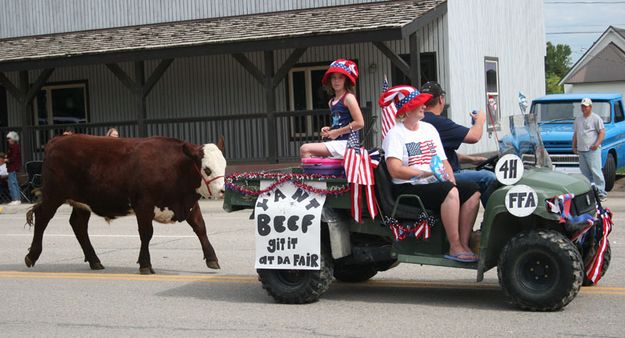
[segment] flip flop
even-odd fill
[[[444,258],[455,261],[465,263],[473,263],[478,261],[479,259],[476,255],[470,252],[463,252],[453,255],[444,255]],[[459,258],[464,256],[469,256],[474,258]]]

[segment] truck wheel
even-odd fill
[[[329,287],[333,278],[333,268],[331,255],[322,247],[320,261],[320,270],[289,270],[267,269],[256,269],[263,287],[278,303],[293,304],[298,304],[311,303],[317,301],[320,297]]]
[[[603,277],[607,271],[609,267],[611,258],[611,250],[609,241],[608,241],[601,268],[601,277]],[[588,267],[589,268],[592,263],[592,259],[595,254],[597,249],[598,243],[593,246],[592,250],[585,253],[584,260],[585,272]],[[586,274],[584,272],[584,277],[583,286],[591,286],[595,284],[591,280],[587,278]]]
[[[353,283],[357,283],[366,281],[376,275],[378,271],[372,266],[350,266],[346,267],[335,267],[334,272],[334,277],[338,280],[342,282]]]
[[[614,157],[611,153],[608,153],[605,165],[603,169],[603,173],[605,182],[605,191],[611,191],[613,188],[615,183],[616,175],[616,165]]]
[[[498,274],[499,282],[506,295],[523,310],[538,311],[553,311],[561,309],[574,299],[579,291],[583,280],[583,265],[581,255],[573,243],[557,231],[543,230],[521,233],[515,236],[507,244],[500,255],[498,265]]]

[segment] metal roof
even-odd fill
[[[74,32],[5,39],[0,40],[0,71],[6,71],[83,64],[129,61],[133,60],[280,49],[370,41],[378,41],[402,39],[417,29],[422,23],[446,11],[445,0],[387,1],[355,5],[328,7],[251,15],[194,20]]]
[[[550,101],[580,101],[584,98],[589,98],[592,100],[612,100],[621,98],[623,96],[619,93],[572,93],[568,94],[553,94],[539,97],[533,100],[535,102],[539,101],[543,102]]]

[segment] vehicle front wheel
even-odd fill
[[[540,230],[521,233],[512,238],[503,249],[498,261],[498,273],[499,283],[508,297],[522,309],[533,311],[553,311],[561,309],[573,300],[579,292],[583,279],[583,264],[581,255],[573,243],[557,231]]]
[[[278,303],[293,304],[298,304],[311,303],[317,301],[320,297],[329,287],[333,279],[333,265],[330,253],[322,247],[320,261],[320,270],[291,270],[269,269],[256,269],[263,287]]]
[[[603,173],[605,182],[605,191],[611,191],[614,187],[616,176],[616,162],[614,156],[610,153],[608,153],[605,165],[603,169]]]

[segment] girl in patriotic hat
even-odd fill
[[[391,104],[395,105],[398,123],[389,130],[383,141],[386,165],[393,182],[393,191],[395,195],[411,194],[420,196],[425,207],[439,214],[447,235],[450,246],[449,253],[445,258],[461,262],[476,262],[478,258],[469,247],[469,240],[480,202],[479,186],[472,182],[456,182],[451,167],[448,162],[437,130],[430,124],[423,121],[425,105],[433,95],[421,93],[414,87],[403,85],[390,88],[381,95],[379,102],[380,106],[385,107]],[[437,177],[435,163],[442,161],[444,173]]]
[[[328,140],[322,143],[311,143],[302,145],[300,149],[300,154],[301,158],[311,157],[316,156],[342,158],[345,152],[348,138],[352,131],[356,131],[364,127],[364,120],[354,93],[354,89],[358,76],[358,70],[356,64],[352,61],[344,59],[338,59],[332,63],[322,78],[322,83],[333,98],[329,102],[329,106],[332,118],[332,125],[323,127],[320,132],[323,139]]]

